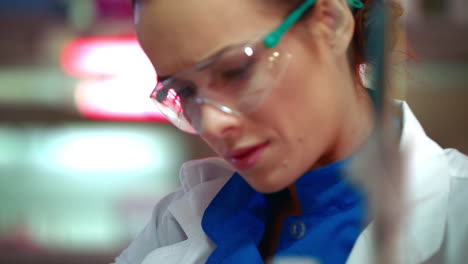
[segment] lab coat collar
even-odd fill
[[[203,233],[200,223],[204,212],[211,201],[218,191],[229,179],[233,172],[232,168],[230,168],[224,160],[217,158],[194,160],[183,164],[180,170],[180,180],[185,193],[184,198],[173,201],[168,209],[177,220],[187,236],[190,237]]]
[[[450,178],[447,170],[448,162],[442,148],[436,143],[428,137],[410,109],[407,104],[403,102],[402,104],[404,124],[400,146],[400,150],[406,154],[406,163],[404,174],[407,176],[406,183],[408,187],[406,193],[407,204],[406,213],[407,216],[403,224],[402,234],[409,234],[403,237],[401,247],[405,249],[402,255],[406,263],[415,261],[410,263],[417,263],[422,262],[428,259],[440,249],[444,236],[447,219],[447,213],[450,185]]]
[[[406,103],[400,101],[396,103],[402,109],[403,123],[399,149],[405,156],[405,162],[403,172],[405,183],[406,214],[402,222],[402,227],[398,241],[398,263],[423,263],[436,253],[441,247],[443,241],[447,219],[447,212],[450,178],[447,174],[447,163],[444,156],[443,149],[428,137],[410,109]],[[374,225],[372,221],[358,239],[347,262],[351,264],[376,263],[374,233]]]

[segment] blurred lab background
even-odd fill
[[[156,75],[136,41],[132,26],[132,11],[128,0],[0,0],[0,263],[109,263],[132,239],[146,223],[157,200],[178,186],[178,169],[185,160],[213,155],[197,137],[178,132],[166,122],[147,98],[156,81]],[[405,7],[404,26],[408,44],[397,51],[407,58],[397,70],[405,87],[397,96],[407,100],[431,137],[445,147],[453,147],[468,153],[468,2],[464,0],[409,0],[402,3]]]

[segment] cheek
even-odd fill
[[[295,134],[305,134],[314,137],[316,141],[321,139],[322,134],[328,132],[327,130],[331,129],[333,121],[336,119],[337,106],[336,87],[329,81],[332,77],[323,65],[313,64],[299,58],[292,62],[279,84],[272,98],[275,102],[273,104],[277,106],[277,109],[281,109],[278,113],[284,120],[283,126]]]
[[[211,150],[219,156],[222,157],[223,153],[224,153],[229,150],[229,149],[225,142],[222,140],[212,138],[202,135],[200,135],[200,138],[209,146]]]
[[[287,153],[289,165],[298,169],[298,173],[302,174],[304,171],[309,169],[320,157],[325,154],[334,142],[335,134],[339,127],[339,104],[336,85],[328,81],[331,77],[325,66],[307,62],[306,60],[297,58],[290,65],[274,91],[266,102],[269,106],[270,115],[275,117],[271,122],[274,126],[275,133],[278,137],[281,146],[278,152]]]

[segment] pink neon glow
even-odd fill
[[[150,62],[139,45],[135,37],[94,37],[74,40],[67,45],[63,51],[61,61],[64,72],[81,80],[75,89],[75,102],[79,111],[83,116],[94,119],[131,120],[131,121],[150,120],[164,121],[166,120],[153,104],[148,97],[156,82],[156,74]]]
[[[180,98],[177,94],[175,90],[171,88],[168,92],[168,96],[167,96],[172,104],[176,105],[176,109],[177,111],[181,111],[181,105]]]
[[[122,77],[100,80],[81,81],[78,85],[75,92],[75,102],[81,114],[87,117],[95,119],[107,119],[134,120],[140,121],[145,120],[165,121],[164,115],[157,111],[156,107],[151,101],[148,96],[150,90],[146,89],[142,84],[132,78],[127,78]]]

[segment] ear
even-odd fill
[[[318,0],[315,5],[313,14],[310,20],[313,31],[317,37],[325,38],[326,42],[335,53],[340,54],[345,54],[347,51],[353,36],[355,23],[349,7],[346,0]]]

